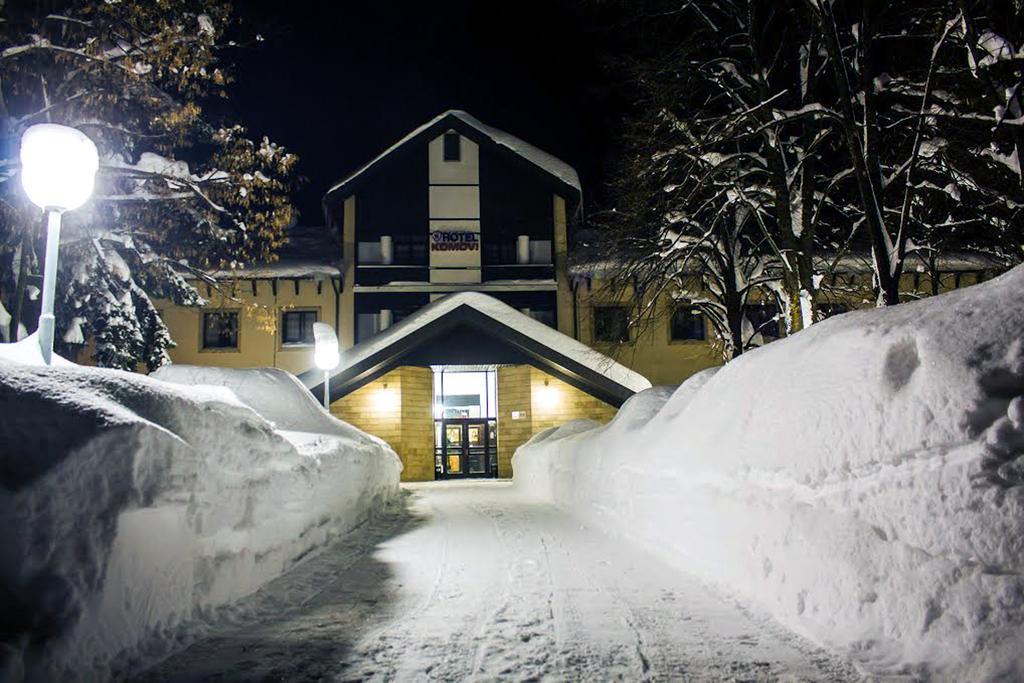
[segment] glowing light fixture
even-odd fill
[[[330,401],[329,388],[330,372],[338,366],[340,362],[339,344],[334,329],[326,323],[317,322],[313,324],[314,342],[314,362],[317,367],[324,371],[324,378],[323,401],[324,408],[329,410]]]
[[[375,407],[380,412],[390,412],[394,410],[398,407],[399,399],[398,395],[396,391],[388,388],[386,381],[381,388],[375,393],[373,398]]]
[[[39,341],[45,365],[51,365],[55,324],[54,301],[62,212],[77,209],[88,200],[94,188],[95,174],[99,167],[97,149],[91,139],[77,129],[55,124],[39,124],[29,127],[22,136],[20,153],[22,186],[30,200],[48,213],[46,249],[41,310],[39,321]]]
[[[553,409],[558,405],[559,397],[557,389],[549,385],[549,380],[545,379],[543,387],[540,387],[536,393],[537,401],[540,407],[547,410]]]

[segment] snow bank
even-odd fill
[[[994,281],[933,298],[888,309],[850,312],[744,356],[719,370],[695,376],[671,394],[658,388],[634,396],[610,425],[579,431],[577,426],[540,435],[520,448],[513,459],[517,486],[643,542],[682,567],[765,609],[794,629],[849,656],[868,673],[932,676],[956,680],[1024,679],[1024,347],[1023,266]]]
[[[335,418],[328,413],[296,376],[276,368],[263,368],[241,369],[169,364],[154,372],[151,376],[169,382],[181,385],[210,385],[228,388],[240,400],[273,424],[277,429],[282,430],[331,434],[351,438],[368,438],[365,433]]]
[[[39,341],[38,332],[34,332],[23,339],[16,342],[6,343],[0,343],[0,360],[25,365],[46,366]],[[69,366],[75,364],[53,352],[51,356],[51,364],[55,366]]]
[[[130,373],[79,367],[45,369],[0,362],[0,547],[0,593],[3,597],[4,647],[0,652],[0,678],[40,680],[99,679],[128,672],[135,664],[173,648],[177,640],[188,636],[187,622],[246,595],[356,525],[396,495],[400,463],[385,443],[322,415],[320,420],[300,409],[289,431],[280,431],[226,387],[176,385]],[[265,372],[255,384],[279,397],[295,398],[281,375],[294,384],[294,377]]]

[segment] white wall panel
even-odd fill
[[[478,186],[429,186],[429,218],[434,219],[438,218],[459,219],[480,219],[480,209],[479,190]]]
[[[477,144],[464,136],[460,138],[461,152],[461,161],[444,161],[443,156],[443,146],[444,135],[431,140],[428,147],[429,169],[429,184],[479,184],[479,149]]]

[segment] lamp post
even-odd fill
[[[330,405],[329,388],[330,371],[337,367],[340,361],[338,339],[332,327],[326,323],[318,322],[313,325],[315,346],[314,353],[314,361],[316,366],[324,372],[323,406],[328,410]]]
[[[20,156],[22,167],[22,185],[30,200],[47,213],[47,233],[41,311],[38,327],[39,343],[45,365],[51,365],[55,324],[54,309],[55,287],[62,212],[77,208],[87,201],[93,190],[98,163],[97,149],[91,139],[77,129],[55,124],[38,124],[27,129],[22,138]]]

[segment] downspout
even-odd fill
[[[579,280],[574,277],[570,279],[571,285],[573,313],[573,338],[579,341],[579,313],[578,298]]]
[[[343,283],[341,279],[331,278],[331,283],[335,296],[335,334],[340,340],[340,296]]]
[[[283,332],[279,327],[280,322],[276,319],[279,317],[278,299],[276,286],[272,282],[271,284],[273,299],[272,307],[273,313],[275,317],[274,328],[277,332],[274,337],[273,344],[273,367],[278,368],[277,359],[278,351],[281,341],[281,336]]]

